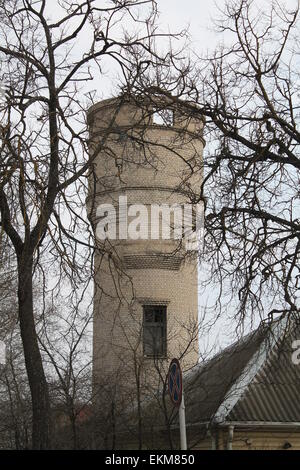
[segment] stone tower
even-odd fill
[[[90,108],[88,115],[90,138],[90,156],[95,157],[93,170],[89,182],[89,194],[87,205],[90,219],[96,234],[100,224],[106,219],[106,229],[110,236],[105,240],[98,236],[98,250],[94,260],[95,278],[93,368],[94,394],[106,390],[111,399],[122,397],[121,388],[128,400],[128,390],[133,391],[156,387],[166,372],[170,360],[174,357],[181,358],[182,368],[186,369],[194,365],[198,358],[198,332],[197,255],[187,250],[179,235],[174,239],[177,220],[174,212],[170,211],[170,219],[161,208],[189,206],[199,193],[202,176],[202,154],[204,142],[202,136],[203,120],[185,116],[174,103],[156,95],[142,99],[115,98],[103,101]],[[153,206],[160,219],[159,229],[151,232],[152,213]],[[163,221],[170,224],[170,239],[163,232]],[[144,206],[141,210],[137,210],[137,204]],[[132,234],[128,236],[130,224]]]

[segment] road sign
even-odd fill
[[[180,434],[181,450],[186,450],[187,448],[186,426],[185,421],[185,407],[184,400],[183,385],[182,374],[180,364],[177,359],[173,359],[170,364],[168,374],[168,389],[170,397],[172,402],[175,406],[179,407],[179,416]]]
[[[178,407],[180,406],[182,399],[182,388],[183,390],[182,381],[182,374],[180,365],[178,360],[177,359],[173,359],[170,364],[169,368],[168,377],[168,389],[171,400],[174,405]]]

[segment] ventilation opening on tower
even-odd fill
[[[155,109],[152,116],[152,123],[156,125],[169,126],[169,127],[174,125],[174,111],[170,109]]]

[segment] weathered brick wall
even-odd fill
[[[100,251],[95,258],[94,344],[94,385],[102,390],[103,381],[111,386],[115,380],[135,389],[137,374],[143,388],[150,381],[155,388],[159,382],[159,369],[163,369],[165,375],[171,357],[180,357],[187,348],[182,360],[183,369],[187,369],[197,362],[198,352],[196,327],[198,320],[197,257],[186,253],[178,241],[154,240],[123,240],[99,245]],[[199,193],[202,176],[202,155],[203,145],[201,121],[189,121],[175,114],[174,126],[170,128],[163,126],[153,126],[148,112],[128,103],[118,108],[119,100],[107,100],[94,106],[89,112],[90,136],[90,153],[98,152],[90,182],[90,192],[87,204],[90,218],[95,228],[97,223],[96,212],[98,204],[110,202],[117,208],[119,196],[126,195],[130,204],[155,204],[191,203],[191,193]],[[152,359],[143,357],[142,342],[142,321],[143,303],[167,304],[167,356],[156,365]],[[169,254],[168,259],[160,258],[160,254]],[[103,251],[112,253],[102,255]]]

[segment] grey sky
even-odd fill
[[[158,0],[158,8],[161,13],[160,22],[164,27],[169,26],[171,31],[173,30],[178,31],[187,25],[190,25],[190,32],[193,43],[193,47],[201,49],[205,49],[212,46],[212,43],[216,43],[216,38],[212,31],[210,31],[212,24],[212,20],[216,14],[216,7],[214,1],[188,0]],[[225,2],[222,0],[218,0],[217,4],[223,6]]]

